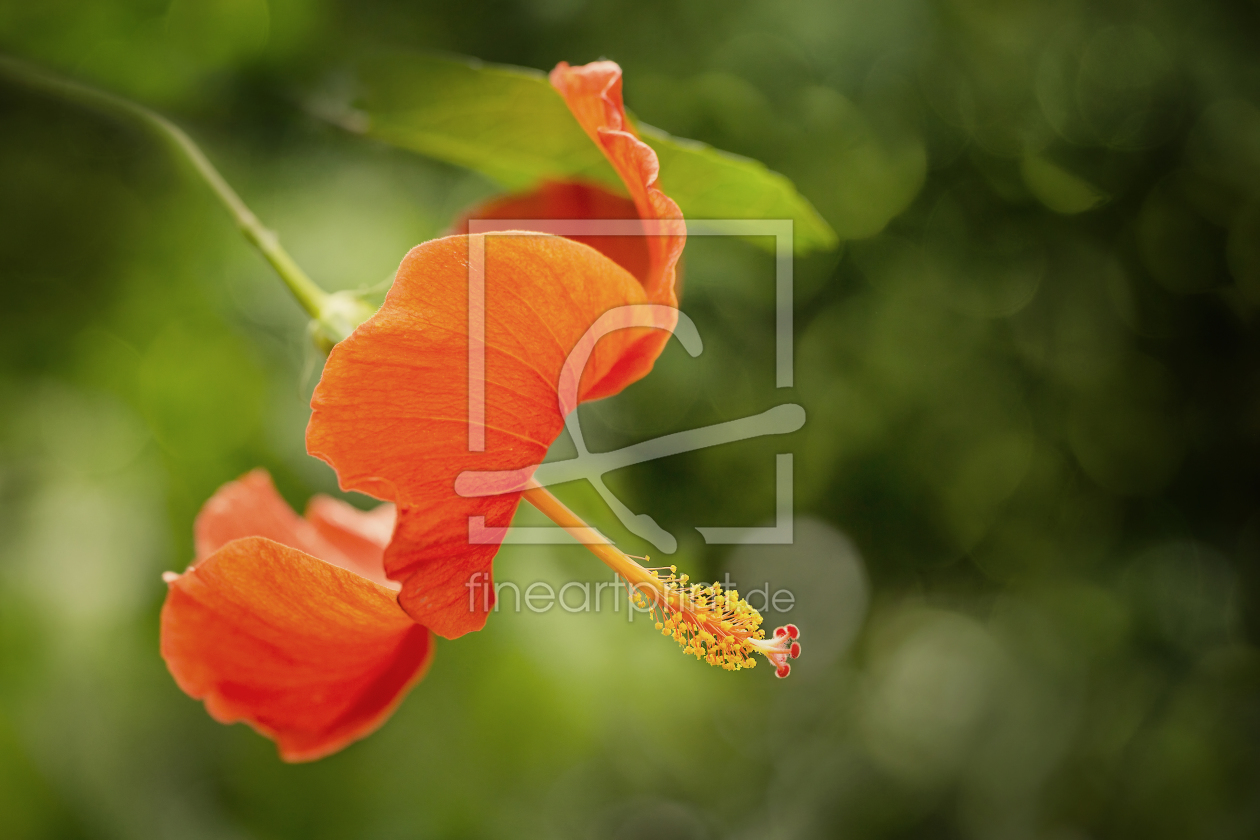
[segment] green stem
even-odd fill
[[[263,255],[273,267],[307,313],[315,320],[326,316],[330,295],[313,282],[279,243],[277,234],[265,227],[221,175],[197,145],[182,129],[159,114],[129,100],[68,80],[53,76],[7,56],[0,55],[0,75],[35,89],[59,96],[100,110],[133,118],[158,134],[184,156],[231,214],[242,233]]]

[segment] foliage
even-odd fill
[[[543,74],[430,55],[375,56],[360,63],[354,78],[364,89],[363,111],[340,107],[328,114],[337,122],[403,148],[473,169],[512,189],[527,189],[546,179],[584,179],[622,190],[615,172],[579,126]],[[795,248],[800,253],[835,247],[837,237],[789,181],[755,161],[721,152],[701,143],[677,139],[660,130],[641,124],[638,128],[661,161],[660,187],[677,202],[686,217],[702,219],[794,219]],[[324,100],[321,108],[335,107],[335,102]]]

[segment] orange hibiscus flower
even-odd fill
[[[659,304],[658,312],[675,313],[677,263],[686,238],[679,207],[656,187],[657,155],[632,132],[622,105],[620,68],[609,61],[576,67],[560,64],[550,77],[587,133],[599,145],[625,183],[631,202],[589,185],[548,184],[533,193],[490,204],[472,217],[574,219],[583,211],[647,220],[656,235],[600,237],[588,245],[566,237],[532,234],[456,235],[418,245],[404,260],[381,310],[331,351],[313,400],[307,451],[334,466],[343,489],[360,491],[398,504],[398,524],[384,559],[388,577],[403,582],[400,604],[416,620],[448,639],[482,628],[494,597],[470,599],[467,585],[474,575],[487,582],[498,543],[469,544],[469,522],[479,516],[488,528],[506,526],[519,502],[520,492],[463,499],[451,491],[462,471],[516,470],[538,464],[563,427],[558,391],[562,366],[585,333],[606,312],[625,306]],[[664,316],[656,328],[617,330],[600,341],[582,371],[579,401],[612,395],[649,372],[677,320]],[[470,334],[470,284],[480,282],[482,335],[475,349]],[[470,356],[477,351],[485,373],[470,378]],[[469,266],[474,252],[481,265]]]
[[[163,653],[178,683],[221,721],[243,720],[276,740],[285,759],[302,761],[330,753],[375,729],[422,674],[432,653],[431,632],[451,639],[482,627],[494,603],[491,562],[499,546],[496,538],[469,538],[475,523],[485,535],[507,526],[522,496],[588,544],[601,539],[548,492],[523,480],[492,495],[458,496],[456,482],[463,473],[508,471],[527,478],[562,429],[564,414],[579,402],[614,394],[648,373],[677,322],[677,265],[686,237],[679,207],[656,187],[657,155],[633,131],[622,106],[620,69],[609,61],[578,67],[560,64],[550,78],[587,134],[599,145],[626,186],[629,200],[590,184],[554,183],[485,205],[464,221],[513,218],[515,231],[455,235],[418,245],[405,257],[381,309],[331,351],[313,398],[307,450],[334,466],[342,487],[393,502],[368,514],[317,496],[303,521],[280,500],[265,475],[254,473],[216,493],[197,522],[197,560],[184,575],[167,575],[170,588],[162,619]],[[729,669],[749,667],[752,653],[764,653],[784,677],[799,648],[793,626],[765,640],[760,617],[734,592],[688,585],[686,576],[645,569],[609,544],[591,544],[590,549],[627,580],[639,605],[655,614],[657,627],[699,658]],[[630,219],[640,226],[635,235],[554,236],[530,231],[529,219]],[[592,325],[620,312],[613,329],[591,338]],[[574,355],[584,362],[575,372],[565,366]]]
[[[338,750],[378,727],[427,668],[435,648],[430,631],[410,619],[396,603],[397,585],[385,578],[381,560],[394,520],[393,506],[386,504],[367,514],[326,495],[312,499],[304,519],[296,515],[276,492],[267,473],[257,470],[221,488],[204,506],[195,523],[196,560],[184,574],[167,573],[168,593],[161,616],[161,651],[176,682],[190,696],[204,700],[210,716],[225,724],[243,720],[276,741],[282,758],[291,761],[313,760]]]

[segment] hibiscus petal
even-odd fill
[[[196,557],[200,561],[230,541],[246,537],[260,536],[297,549],[390,588],[398,587],[385,576],[382,560],[384,544],[388,542],[388,532],[375,552],[356,538],[357,534],[380,532],[380,518],[388,517],[392,529],[393,507],[388,505],[386,511],[360,512],[346,504],[330,519],[326,502],[314,503],[317,521],[313,522],[298,516],[277,492],[268,472],[260,468],[224,485],[203,506],[194,525]]]
[[[647,243],[651,256],[651,270],[645,286],[650,301],[676,306],[676,267],[685,243],[685,227],[679,207],[656,186],[660,163],[654,151],[638,138],[626,115],[622,97],[622,71],[615,62],[600,61],[576,67],[561,61],[550,74],[551,83],[563,97],[580,125],[603,151],[625,184],[638,210],[639,218],[657,222]]]
[[[203,559],[230,541],[249,536],[262,536],[317,556],[335,551],[310,524],[297,515],[277,492],[267,471],[259,468],[223,485],[203,506],[197,517],[194,527],[196,559]]]
[[[390,591],[348,571],[266,538],[251,537],[230,542],[180,575],[168,575],[169,591],[161,616],[161,652],[180,689],[204,702],[211,716],[222,723],[244,721],[277,743],[281,756],[288,761],[310,761],[334,752],[377,729],[429,666],[434,647],[430,631],[412,622],[399,608]]]
[[[455,478],[464,470],[516,470],[537,465],[563,426],[556,388],[566,358],[592,324],[611,308],[646,302],[643,288],[628,272],[593,249],[567,239],[538,235],[492,235],[484,237],[449,237],[419,245],[407,255],[381,310],[332,350],[312,401],[313,412],[307,435],[308,451],[335,467],[342,486],[396,502],[400,517],[384,561],[389,577],[404,582],[399,602],[414,619],[449,639],[482,627],[493,598],[486,586],[498,541],[470,545],[470,517],[480,517],[487,528],[508,526],[520,493],[464,499],[454,493]],[[484,242],[485,451],[469,452],[469,242]],[[639,328],[616,331],[598,342],[583,373],[579,395],[585,399],[651,330]]]
[[[598,185],[576,182],[549,181],[530,191],[497,198],[475,208],[453,227],[456,232],[467,233],[469,220],[631,220],[639,217],[634,201],[617,195]],[[648,243],[643,235],[571,236],[566,237],[593,247],[627,270],[642,283],[648,283],[651,269]],[[511,228],[534,230],[528,225],[479,226],[477,232],[483,233]]]
[[[650,301],[676,307],[678,302],[678,263],[685,244],[686,230],[679,207],[656,186],[660,164],[655,152],[638,138],[626,114],[622,97],[622,71],[615,62],[599,61],[576,67],[560,62],[549,75],[551,83],[563,97],[580,125],[602,150],[626,186],[635,204],[640,218],[647,221],[653,235],[645,237],[649,253],[649,268],[644,287]],[[636,347],[628,348],[619,365],[610,371],[604,382],[592,388],[587,398],[598,399],[610,396],[648,373],[669,338],[668,333],[654,332],[640,337]]]
[[[389,588],[396,589],[398,585],[384,576],[384,552],[393,532],[396,519],[396,507],[390,503],[384,503],[369,511],[362,511],[343,501],[326,495],[318,495],[309,500],[304,518],[327,540],[354,564],[345,567]]]

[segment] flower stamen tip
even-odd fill
[[[779,678],[786,678],[792,670],[787,660],[798,658],[801,652],[801,646],[799,642],[795,641],[800,635],[799,629],[794,625],[789,624],[775,628],[772,639],[758,643],[759,652],[763,653],[775,668],[775,675]]]
[[[787,660],[800,655],[799,631],[793,624],[777,628],[768,640],[762,627],[763,617],[741,597],[736,589],[689,582],[689,575],[677,573],[677,567],[644,568],[633,563],[627,555],[622,555],[630,565],[623,574],[631,588],[631,599],[639,609],[648,611],[655,628],[678,643],[684,652],[726,670],[737,670],[754,667],[756,653],[765,656],[775,668],[777,677],[786,677],[790,670]]]

